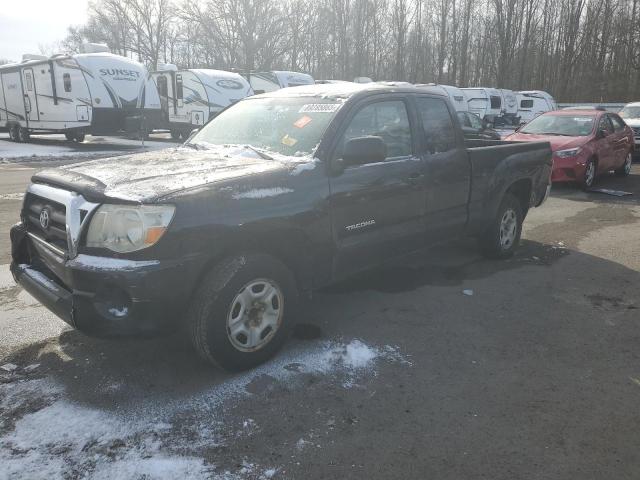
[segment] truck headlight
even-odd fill
[[[92,247],[105,248],[120,253],[130,252],[146,248],[156,243],[162,236],[168,227],[174,215],[175,207],[170,205],[161,205],[157,206],[143,205],[137,206],[105,204],[99,207],[91,219],[86,239],[86,247]]]
[[[579,148],[571,148],[573,149],[568,149],[556,151],[555,155],[560,158],[566,158],[570,157],[575,156],[579,153],[581,149]]]

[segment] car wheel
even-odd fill
[[[65,137],[67,141],[72,142],[75,140],[75,134],[73,133],[68,133],[70,132],[66,133],[65,132]]]
[[[489,258],[503,259],[511,257],[517,248],[520,240],[523,219],[522,206],[516,197],[509,193],[506,193],[498,209],[497,214],[480,240],[481,247],[483,254]]]
[[[247,254],[227,258],[219,263],[204,279],[194,298],[188,315],[191,340],[198,354],[203,358],[228,370],[236,371],[251,368],[267,360],[277,352],[288,336],[291,315],[295,310],[298,298],[294,277],[288,268],[275,258],[261,254]]]
[[[77,143],[81,143],[84,142],[85,138],[85,134],[83,133],[78,133],[74,135],[74,139]]]
[[[633,156],[631,152],[629,152],[625,158],[625,160],[622,166],[615,171],[617,175],[625,177],[629,175],[631,171]]]
[[[172,139],[177,141],[180,140],[181,133],[180,132],[180,131],[175,130],[171,130],[170,133]]]
[[[588,161],[585,167],[585,171],[583,181],[583,188],[588,189],[592,187],[595,182],[597,169],[597,162],[592,158],[588,160]]]

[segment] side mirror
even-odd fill
[[[603,129],[598,129],[598,130],[596,133],[596,139],[603,139],[607,136],[607,132]]]
[[[381,137],[373,136],[365,136],[351,139],[345,145],[342,157],[346,166],[355,165],[361,165],[367,163],[374,163],[384,161],[387,155],[387,147]]]

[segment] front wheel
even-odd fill
[[[228,258],[220,262],[204,279],[193,300],[188,316],[192,342],[198,354],[207,361],[233,371],[251,368],[265,361],[276,353],[288,336],[291,315],[295,308],[298,298],[294,277],[287,267],[273,257],[262,254],[247,254]]]
[[[622,166],[615,171],[615,173],[619,176],[625,177],[629,175],[631,171],[633,156],[631,152],[629,152],[625,158],[625,160]]]
[[[595,182],[597,167],[595,160],[592,158],[587,161],[587,163],[585,167],[585,171],[583,181],[583,188],[588,189],[592,187]]]
[[[18,134],[17,132],[18,137],[18,141],[22,143],[28,143],[30,140],[30,135],[29,131],[25,128],[22,127],[18,129]]]
[[[516,197],[509,193],[506,193],[501,203],[496,216],[493,220],[480,240],[481,248],[484,255],[490,258],[503,259],[511,257],[519,245],[523,220],[522,206]]]

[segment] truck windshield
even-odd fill
[[[624,108],[619,112],[619,116],[623,118],[632,119],[640,118],[640,106],[630,106]]]
[[[206,148],[207,144],[220,145],[248,145],[256,149],[291,156],[302,156],[311,155],[319,143],[327,127],[342,104],[334,100],[312,97],[298,97],[292,98],[278,97],[276,98],[255,98],[242,101],[222,112],[193,137],[189,143]]]
[[[541,115],[533,120],[519,131],[520,133],[546,135],[575,136],[584,136],[588,135],[592,132],[595,118],[594,116],[582,115]]]

